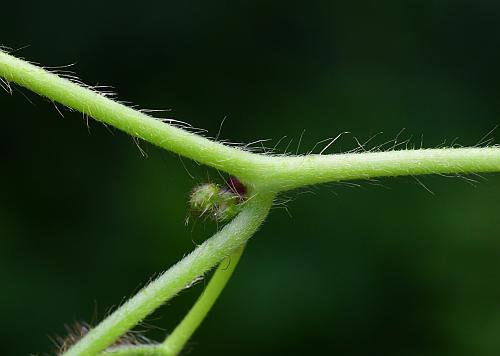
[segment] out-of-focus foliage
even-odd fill
[[[500,4],[490,1],[425,1],[305,2],[298,4],[283,1],[241,2],[196,1],[124,2],[13,1],[2,4],[2,44],[15,48],[32,45],[15,53],[47,66],[76,65],[63,70],[74,70],[87,84],[112,85],[120,98],[148,109],[173,109],[164,115],[186,121],[216,137],[222,119],[227,116],[219,138],[241,142],[271,139],[266,145],[272,147],[285,135],[277,149],[292,152],[309,152],[317,142],[345,131],[353,132],[337,142],[329,152],[350,150],[378,133],[368,148],[394,139],[400,130],[399,143],[411,137],[410,145],[432,147],[453,142],[473,146],[500,121]],[[274,209],[268,222],[252,240],[231,283],[191,343],[192,355],[302,355],[306,354],[377,355],[490,355],[500,353],[500,229],[499,212],[500,176],[491,175],[472,185],[462,178],[434,177],[383,179],[376,185],[365,182],[354,188],[340,184],[317,187],[289,194],[288,210]],[[184,226],[189,191],[201,181],[221,181],[218,173],[184,160],[185,169],[178,157],[141,143],[149,158],[145,159],[131,138],[61,108],[63,119],[52,104],[24,90],[13,95],[0,94],[0,113],[2,125],[0,191],[0,355],[21,355],[51,351],[48,335],[64,334],[64,324],[76,320],[97,321],[156,273],[167,268],[217,228],[206,221]],[[203,288],[202,282],[168,304],[147,320],[147,336],[159,339],[176,324]]]

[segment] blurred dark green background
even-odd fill
[[[432,147],[453,142],[473,146],[500,121],[500,3],[496,1],[423,1],[359,1],[255,2],[205,1],[117,2],[19,1],[2,4],[0,44],[14,48],[31,45],[15,54],[50,67],[77,63],[71,68],[87,84],[113,85],[120,98],[146,108],[173,109],[167,115],[207,130],[214,137],[226,115],[220,138],[242,142],[269,139],[268,147],[287,136],[278,149],[282,151],[292,137],[291,152],[305,128],[300,153],[310,150],[315,143],[344,131],[351,131],[330,152],[355,148],[354,136],[363,142],[379,132],[370,147],[392,139],[404,128],[400,141],[413,137],[411,143]],[[276,209],[249,246],[231,283],[189,346],[193,355],[500,355],[500,221],[499,217],[500,175],[488,175],[472,186],[464,178],[426,177],[420,179],[435,195],[430,194],[412,178],[382,179],[383,187],[361,182],[359,189],[336,184],[291,193],[288,205],[292,218],[282,209]],[[207,222],[185,227],[186,196],[194,185],[218,174],[185,160],[192,179],[176,156],[142,143],[149,157],[145,160],[130,137],[92,121],[88,127],[80,114],[63,110],[64,119],[50,103],[23,89],[11,96],[0,92],[2,126],[0,192],[0,355],[49,354],[53,348],[48,336],[63,334],[65,322],[100,319],[156,274],[167,268],[217,229]],[[204,287],[202,283],[174,299],[147,320],[147,335],[158,340],[177,323]]]

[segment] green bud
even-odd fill
[[[205,183],[194,188],[191,194],[189,203],[192,209],[196,212],[202,215],[211,210],[214,205],[219,201],[219,197],[220,187],[213,183]]]
[[[190,197],[189,202],[192,212],[200,216],[204,216],[209,217],[215,221],[220,222],[227,222],[240,212],[241,197],[237,194],[226,188],[222,188],[218,185],[213,183],[205,183],[194,188]]]

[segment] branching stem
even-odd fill
[[[228,263],[222,262],[212,277],[209,283],[194,305],[181,322],[167,338],[161,346],[165,356],[175,356],[180,353],[186,343],[201,323],[210,310],[224,288],[234,271],[244,250],[243,245],[229,256]]]
[[[187,285],[196,278],[202,275],[215,265],[228,256],[248,240],[260,226],[266,217],[272,204],[274,195],[269,193],[257,193],[248,199],[242,211],[228,224],[222,228],[219,232],[199,246],[191,253],[172,267],[130,299],[85,336],[67,352],[65,356],[85,356],[95,355],[109,347],[121,335],[137,324],[158,307],[178,293]]]
[[[179,292],[193,280],[206,272],[245,243],[261,225],[268,213],[276,193],[309,185],[334,181],[405,175],[452,173],[462,174],[500,171],[500,147],[426,149],[327,155],[313,154],[298,156],[259,155],[213,141],[164,122],[112,100],[93,90],[60,77],[26,61],[14,57],[0,50],[0,79],[18,84],[54,101],[165,149],[236,176],[253,194],[237,217],[216,234],[142,290],[92,330],[67,352],[66,356],[106,354],[119,355],[169,356],[177,354],[207,313],[231,274],[232,268],[224,273],[221,269],[216,272],[210,285],[190,312],[164,344],[144,346],[124,347],[104,352],[120,336],[138,323],[159,306]],[[233,269],[237,257],[233,257],[232,266]],[[331,145],[332,141],[321,152]]]
[[[234,271],[244,250],[244,245],[238,248],[229,256],[227,264],[222,261],[206,287],[196,302],[188,313],[181,322],[167,338],[164,343],[155,345],[121,346],[101,353],[100,356],[175,356],[179,354],[188,340],[199,326],[210,310],[224,288]]]
[[[39,67],[0,51],[0,77],[29,89],[56,102],[60,103],[153,144],[236,176],[247,185],[259,190],[283,191],[309,185],[334,181],[390,176],[445,173],[475,173],[500,171],[500,147],[476,148],[451,148],[326,155],[284,156],[259,155],[216,142],[171,125],[105,97],[101,94],[53,74]]]

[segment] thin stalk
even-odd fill
[[[268,214],[275,194],[267,193],[256,193],[247,200],[241,212],[228,224],[212,237],[199,246],[192,252],[135,295],[92,330],[63,355],[68,356],[93,356],[106,349],[121,335],[130,329],[161,305],[182,290],[192,281],[206,272],[215,265],[228,256],[248,240],[262,224]]]
[[[228,264],[221,262],[208,284],[196,302],[185,317],[167,338],[163,344],[154,345],[126,346],[121,346],[102,352],[99,356],[174,356],[178,354],[202,322],[212,307],[232,275],[244,250],[244,244],[233,252],[229,257]]]
[[[210,310],[231,277],[235,269],[244,250],[244,246],[242,246],[232,253],[227,264],[222,261],[204,291],[188,313],[181,322],[167,338],[161,346],[165,356],[175,356],[179,354],[188,340],[199,326]]]

